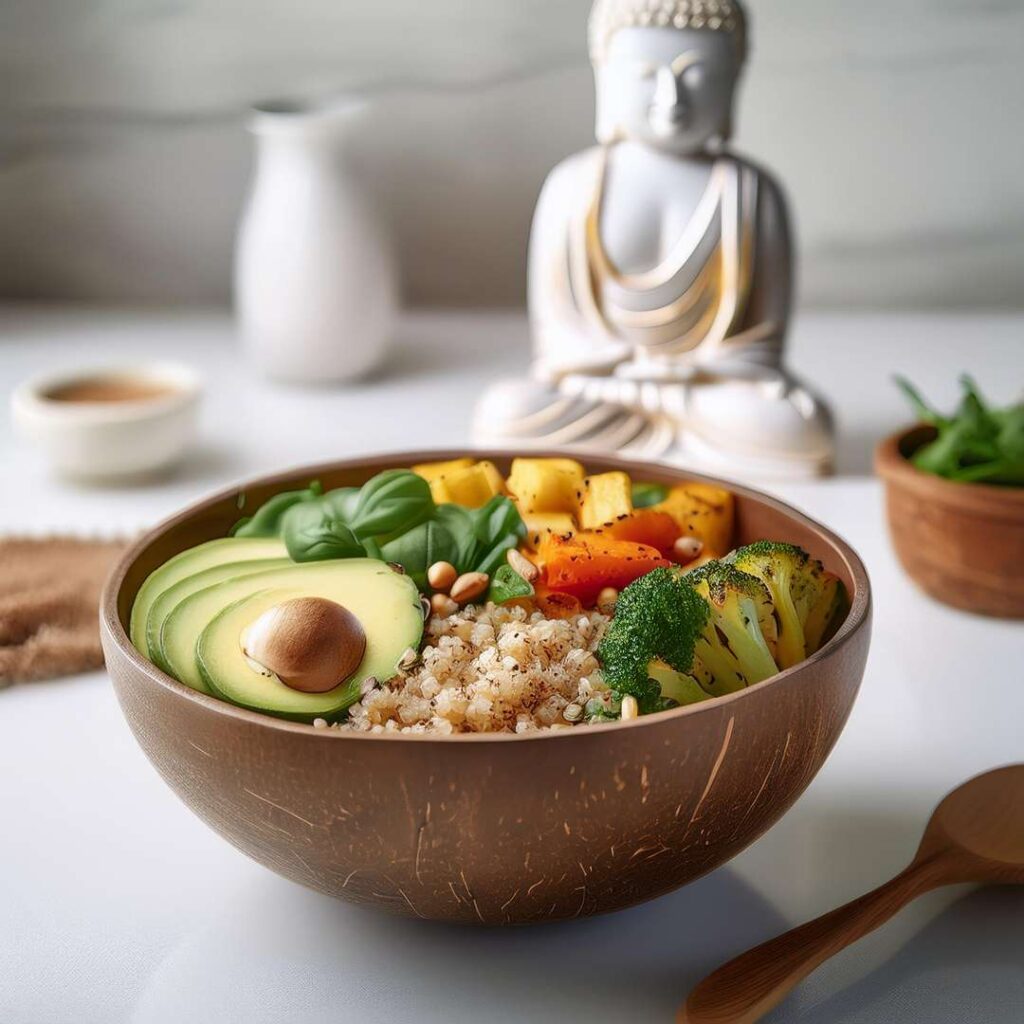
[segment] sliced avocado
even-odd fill
[[[142,655],[148,658],[152,657],[147,636],[148,615],[153,605],[163,591],[185,578],[208,568],[225,563],[287,557],[283,542],[275,538],[221,538],[204,543],[180,553],[163,564],[148,576],[138,591],[131,612],[129,630],[131,642]]]
[[[288,558],[275,559],[260,559],[241,562],[231,562],[209,568],[186,577],[163,591],[150,608],[146,626],[146,638],[151,660],[164,671],[171,673],[171,669],[163,654],[161,640],[162,627],[167,618],[179,603],[196,592],[226,580],[271,570],[287,567],[293,564]]]
[[[418,590],[410,577],[401,575],[374,559],[348,559],[302,565],[225,582],[200,593],[184,602],[207,608],[210,591],[220,591],[220,611],[200,632],[194,651],[201,679],[211,693],[240,706],[285,718],[307,721],[317,717],[336,717],[358,699],[362,682],[372,676],[384,682],[395,674],[398,662],[408,648],[418,649],[422,637],[423,621]],[[357,670],[341,685],[326,693],[306,693],[291,689],[274,676],[266,676],[255,669],[242,651],[242,637],[249,626],[267,610],[291,598],[318,596],[345,606],[360,621],[366,634],[366,652]]]
[[[694,677],[677,671],[664,662],[656,659],[650,662],[647,669],[648,677],[660,685],[662,697],[673,700],[682,707],[710,699],[712,695],[705,691]]]

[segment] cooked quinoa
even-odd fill
[[[481,607],[469,606],[446,618],[433,616],[426,625],[424,646],[419,663],[369,692],[349,710],[349,718],[337,727],[369,732],[423,733],[522,732],[569,727],[582,718],[583,705],[595,698],[609,699],[610,693],[602,680],[594,652],[611,618],[595,610],[567,619],[547,619],[539,612],[528,613],[522,607],[488,605]]]

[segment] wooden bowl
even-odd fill
[[[189,545],[224,535],[237,516],[241,491],[252,504],[316,478],[328,488],[361,483],[384,468],[458,457],[462,452],[416,452],[305,468],[235,488],[195,504],[146,535],[125,555],[107,583],[100,614],[106,662],[124,713],[138,741],[165,781],[203,820],[245,853],[283,876],[328,894],[418,917],[492,925],[517,924],[583,916],[622,908],[673,890],[726,862],[776,822],[812,780],[840,735],[860,685],[870,640],[870,595],[867,575],[857,554],[836,535],[774,499],[727,483],[737,496],[739,540],[769,537],[799,543],[843,578],[852,598],[851,612],[833,639],[807,661],[741,693],[630,722],[536,735],[389,736],[321,730],[243,710],[182,686],[140,656],[130,644],[125,628],[136,591],[151,570]],[[588,461],[591,471],[624,469],[637,478],[670,483],[683,479],[715,480],[661,466],[597,458]],[[510,452],[477,452],[507,472]]]
[[[990,616],[1024,619],[1024,489],[954,482],[920,470],[909,460],[916,450],[935,437],[934,427],[918,426],[889,437],[876,449],[876,470],[885,483],[888,523],[896,553],[907,574],[929,595],[953,607]]]

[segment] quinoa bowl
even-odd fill
[[[559,666],[559,673],[541,672],[548,689],[529,705],[537,720],[521,729],[448,733],[426,728],[422,702],[437,701],[427,658],[404,679],[401,698],[370,693],[354,706],[346,729],[272,718],[187,687],[141,656],[128,637],[132,606],[144,581],[156,567],[192,546],[224,535],[238,515],[240,493],[259,502],[316,477],[332,488],[362,484],[386,467],[458,457],[444,452],[393,454],[302,469],[236,487],[192,505],[136,542],[106,584],[100,625],[109,673],[127,722],[160,775],[197,815],[246,854],[280,874],[324,893],[407,915],[487,925],[520,924],[609,912],[673,890],[727,861],[776,822],[815,776],[845,725],[863,674],[871,629],[868,578],[856,553],[831,532],[775,499],[729,484],[736,501],[736,534],[740,543],[768,536],[800,545],[840,578],[849,595],[849,609],[833,637],[805,661],[738,693],[628,721],[567,729],[556,717],[592,684],[589,657],[607,621],[599,611],[553,625],[520,609],[492,609],[428,624],[432,645],[461,686],[453,716],[468,715],[478,687],[507,685],[502,659]],[[696,476],[673,468],[592,457],[586,464],[594,472],[626,470],[636,477],[669,484]],[[505,473],[515,453],[481,452]]]

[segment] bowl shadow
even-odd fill
[[[420,1024],[479,1021],[542,1024],[584,1019],[591,1024],[621,1024],[625,1021],[671,1021],[682,996],[705,973],[755,936],[767,936],[787,927],[779,912],[727,867],[683,889],[646,904],[603,917],[518,929],[483,929],[383,915],[371,909],[329,900],[269,876],[234,893],[214,914],[209,926],[171,951],[152,976],[130,1019],[135,1024],[156,1024],[216,1018],[216,991],[232,991],[232,1018],[251,1022],[300,1019],[306,1024],[352,1021],[368,1024],[416,1021]],[[390,979],[386,964],[395,965]]]

